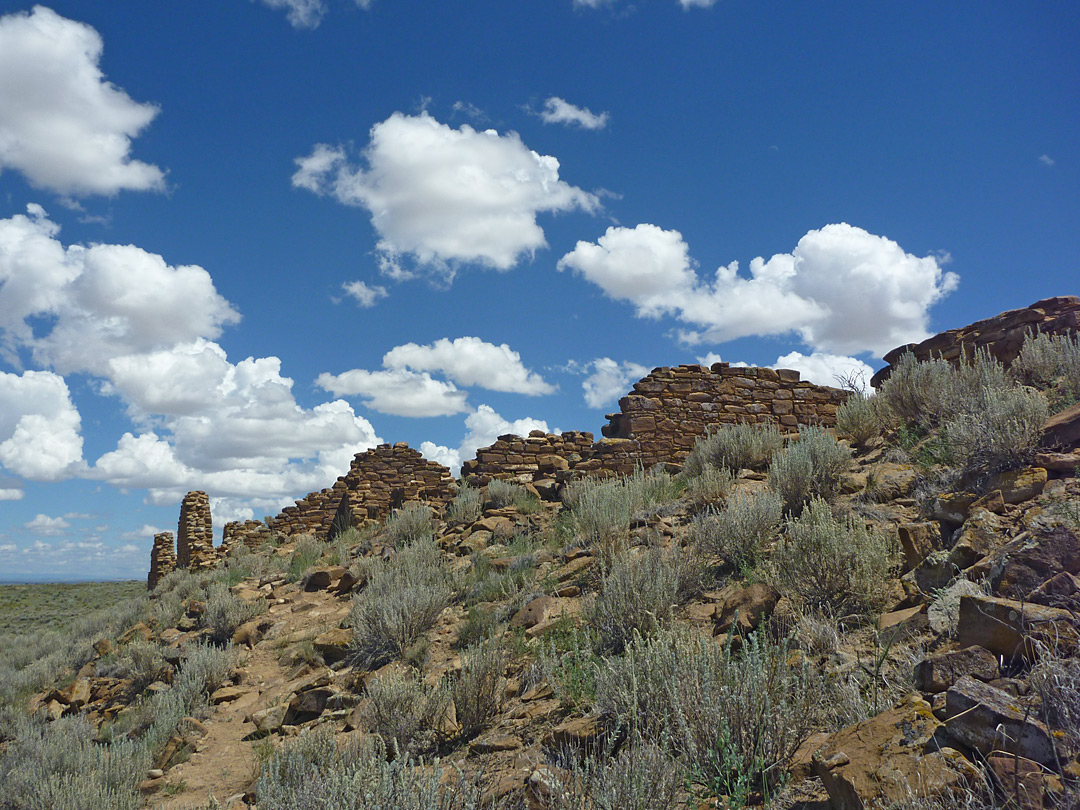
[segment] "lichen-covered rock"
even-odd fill
[[[946,729],[951,737],[965,746],[984,755],[997,751],[1018,755],[1045,764],[1055,763],[1057,756],[1053,740],[1046,726],[1036,719],[1029,709],[1018,704],[1014,696],[969,676],[964,676],[948,689]]]

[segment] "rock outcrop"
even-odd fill
[[[1024,341],[1030,334],[1077,334],[1080,330],[1080,296],[1060,296],[1041,300],[1021,309],[1011,310],[957,329],[950,329],[916,344],[905,344],[890,351],[882,358],[888,365],[876,373],[870,382],[876,389],[890,376],[894,364],[906,353],[910,352],[920,361],[939,358],[953,362],[972,358],[977,350],[985,350],[1008,367],[1018,356]]]

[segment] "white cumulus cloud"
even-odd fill
[[[56,481],[75,475],[83,466],[83,440],[80,432],[81,418],[71,398],[67,384],[62,377],[47,371],[26,371],[20,375],[0,372],[0,463],[10,472],[31,480]]]
[[[478,448],[491,445],[500,435],[509,434],[527,436],[530,431],[537,430],[552,432],[545,421],[527,417],[511,421],[504,418],[488,405],[482,404],[465,419],[466,433],[460,445],[456,448],[439,445],[426,441],[420,444],[420,452],[426,457],[449,467],[456,476],[464,460],[473,458]]]
[[[209,273],[199,266],[170,266],[159,256],[132,245],[64,245],[56,238],[59,229],[38,205],[29,205],[27,214],[0,220],[0,327],[4,332],[1,345],[10,356],[19,344],[30,348],[36,361],[62,372],[84,371],[103,376],[112,358],[137,352],[146,352],[199,338],[217,338],[224,326],[239,321],[239,315],[216,290]],[[28,320],[36,315],[53,318],[50,330],[36,335]]]
[[[711,280],[700,278],[681,233],[645,223],[634,228],[612,227],[595,243],[581,242],[558,262],[559,269],[571,269],[599,286],[611,298],[633,303],[640,318],[670,316],[692,327],[679,333],[686,343],[721,342],[752,335],[777,335],[795,331],[815,351],[842,354],[873,352],[881,354],[898,345],[927,338],[928,308],[957,286],[959,277],[942,269],[936,256],[920,258],[905,252],[896,242],[842,222],[807,232],[792,252],[751,260],[748,277],[740,274],[737,261],[719,268]]]
[[[63,534],[66,529],[70,528],[71,524],[67,521],[60,517],[50,517],[44,514],[39,513],[30,521],[24,524],[24,528],[34,534],[42,536],[55,536]]]
[[[104,42],[93,27],[62,17],[44,6],[35,6],[31,12],[17,12],[0,18],[0,168],[20,171],[31,185],[70,196],[94,194],[112,195],[122,190],[163,190],[165,174],[156,166],[130,158],[131,142],[159,113],[156,105],[137,102],[105,78],[99,67]]]
[[[538,213],[599,209],[598,197],[560,180],[558,159],[531,151],[516,132],[501,135],[495,130],[478,131],[466,124],[455,130],[425,112],[411,117],[398,112],[371,128],[369,145],[363,150],[362,165],[353,165],[344,148],[318,144],[307,157],[298,158],[292,185],[368,209],[380,238],[377,248],[383,272],[396,279],[413,273],[403,262],[410,258],[418,268],[450,278],[462,263],[473,263],[505,271],[547,244],[537,220]]]
[[[385,287],[376,285],[369,285],[359,279],[354,281],[347,282],[342,285],[343,290],[349,297],[353,298],[357,305],[363,308],[369,308],[375,305],[377,301],[388,296],[388,293]]]
[[[337,396],[359,396],[364,398],[366,405],[376,411],[387,414],[411,417],[447,416],[467,411],[466,394],[451,383],[432,378],[430,374],[400,369],[372,371],[353,369],[338,375],[323,373],[318,376],[315,384]]]
[[[442,338],[429,345],[410,343],[395,347],[384,355],[383,366],[390,369],[409,369],[422,372],[441,372],[455,382],[465,386],[478,386],[489,390],[534,395],[549,394],[555,391],[555,387],[546,382],[540,375],[524,367],[519,353],[511,349],[507,344],[495,345],[476,337],[467,336],[454,339]]]
[[[570,126],[576,126],[591,130],[600,130],[606,126],[610,117],[608,112],[596,114],[585,108],[578,107],[559,97],[552,96],[547,99],[543,109],[539,114],[544,123],[564,124]]]
[[[14,488],[2,488],[0,491],[0,501],[11,501],[24,499],[23,498],[25,494],[22,489]]]
[[[839,387],[841,383],[849,381],[865,393],[870,392],[869,383],[874,371],[868,364],[852,357],[817,352],[807,355],[794,351],[778,358],[772,367],[799,370],[803,379],[819,385]]]
[[[590,372],[582,384],[585,402],[592,408],[602,408],[614,403],[629,391],[631,385],[648,374],[649,368],[630,361],[619,362],[607,357],[601,357],[586,363],[583,370]]]

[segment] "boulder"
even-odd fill
[[[995,752],[1003,752],[1020,756],[1048,765],[1055,762],[1057,757],[1052,737],[1048,729],[1027,710],[1020,706],[1014,696],[969,676],[964,676],[948,689],[946,730],[953,739],[985,756]]]
[[[1080,444],[1080,403],[1051,416],[1042,427],[1041,446],[1052,449],[1063,450],[1072,448]]]
[[[995,753],[986,758],[995,785],[1017,810],[1042,810],[1043,806],[1056,807],[1062,806],[1058,800],[1062,792],[1062,785],[1059,777],[1046,771],[1039,763],[1022,757],[1000,753]]]
[[[935,736],[942,724],[932,713],[930,704],[914,694],[899,705],[862,722],[838,731],[813,756],[814,773],[821,779],[834,810],[863,810],[868,807],[917,798],[934,798],[960,791],[977,780],[979,771],[956,750],[939,746]]]
[[[968,520],[964,523],[946,561],[959,571],[965,570],[1005,542],[1007,525],[1003,518],[986,509],[972,506]]]
[[[328,665],[344,659],[348,656],[352,635],[350,630],[339,628],[335,628],[316,636],[313,641],[314,648]]]
[[[965,675],[976,678],[981,681],[991,681],[1001,676],[997,657],[986,649],[978,646],[971,646],[960,650],[949,651],[933,654],[925,658],[916,665],[914,672],[916,688],[925,693],[939,693],[944,692]]]
[[[754,630],[773,612],[779,599],[779,593],[772,587],[763,583],[755,583],[747,586],[730,586],[721,591],[721,599],[715,610],[714,634],[724,634],[736,629],[745,634]]]
[[[901,573],[906,573],[914,569],[931,553],[940,548],[941,536],[941,530],[939,524],[923,522],[898,525],[898,535],[904,559]]]
[[[1063,526],[1027,535],[1021,535],[1004,546],[987,561],[987,566],[995,591],[1002,596],[1019,600],[1026,599],[1028,594],[1048,579],[1061,571],[1080,576],[1080,538]]]
[[[1080,578],[1066,571],[1062,571],[1041,584],[1028,595],[1029,600],[1043,605],[1071,610],[1080,613]]]
[[[1076,620],[1070,611],[1006,599],[976,595],[963,595],[960,599],[957,633],[960,646],[979,645],[1000,656],[1033,658],[1037,641],[1054,645],[1064,652],[1076,649],[1079,634]]]
[[[1004,471],[993,476],[986,486],[988,492],[1000,490],[1005,504],[1018,504],[1031,499],[1042,493],[1048,478],[1047,469],[1040,467],[1030,467],[1017,470]]]

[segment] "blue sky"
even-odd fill
[[[380,441],[407,441],[433,458],[454,465],[502,433],[547,428],[598,430],[628,386],[654,366],[714,360],[795,367],[815,382],[878,366],[886,349],[1052,295],[1077,293],[1076,225],[1079,220],[1080,13],[1074,4],[746,2],[742,0],[475,0],[465,3],[370,0],[195,0],[185,3],[0,3],[0,580],[142,577],[154,531],[174,529],[183,492],[208,490],[217,521],[268,514],[343,474],[352,455]]]

